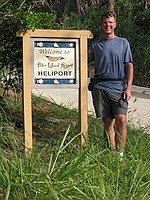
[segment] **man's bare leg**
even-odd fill
[[[105,131],[107,135],[110,147],[111,150],[115,150],[116,149],[115,134],[114,126],[114,122],[113,118],[109,117],[111,118],[103,118],[104,125]]]
[[[126,125],[126,116],[124,115],[117,115],[115,116],[116,128],[116,147],[119,146],[119,151],[121,154],[124,150],[125,145],[126,141],[127,132]]]

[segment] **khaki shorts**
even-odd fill
[[[92,91],[92,93],[93,103],[96,115],[99,119],[99,117],[105,118],[110,117],[114,117],[116,115],[121,114],[126,115],[127,113],[128,106],[128,102],[123,99],[123,94],[113,92],[109,91],[102,90],[95,88]]]

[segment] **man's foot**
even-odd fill
[[[119,158],[121,162],[123,159],[123,152],[121,152],[120,154],[119,152]]]

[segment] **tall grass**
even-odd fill
[[[118,159],[118,152],[113,152],[105,147],[105,142],[103,138],[103,127],[100,121],[89,116],[89,141],[87,147],[83,149],[79,144],[79,139],[81,135],[77,130],[78,122],[74,123],[77,119],[78,114],[74,111],[52,104],[42,99],[38,99],[34,96],[33,100],[34,112],[39,114],[39,108],[42,106],[43,113],[40,113],[43,117],[40,123],[38,121],[38,129],[36,126],[36,115],[33,115],[33,124],[35,124],[36,132],[39,131],[39,134],[34,134],[34,143],[33,150],[31,155],[25,155],[22,150],[23,142],[16,139],[20,138],[20,133],[11,121],[7,120],[7,123],[14,128],[12,129],[1,129],[1,136],[4,139],[0,141],[1,148],[0,153],[0,199],[11,200],[25,200],[23,199],[32,200],[77,200],[125,200],[127,199],[150,200],[150,153],[149,149],[150,141],[150,136],[139,130],[128,128],[128,135],[124,158],[122,162]],[[56,138],[55,132],[45,123],[45,119],[51,118],[50,123],[56,122],[56,114],[55,105],[57,109],[57,117],[58,121],[62,114],[62,118],[66,118],[66,124],[60,123],[58,127],[65,132],[60,131]],[[3,105],[3,110],[1,109],[3,120],[1,120],[1,127],[3,127],[4,118],[7,114],[5,107]],[[44,129],[42,123],[50,130],[51,134],[43,134]],[[10,100],[6,100],[11,110],[11,105]],[[53,109],[53,115],[49,113],[50,109]],[[8,141],[6,146],[5,140]]]

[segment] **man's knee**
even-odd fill
[[[105,127],[112,127],[114,125],[114,121],[113,118],[103,118],[103,120]]]
[[[120,127],[122,127],[126,126],[126,116],[124,115],[119,115],[115,116],[116,125]]]

